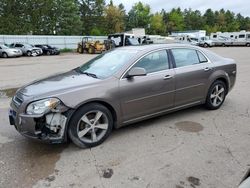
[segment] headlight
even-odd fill
[[[60,100],[55,98],[47,98],[49,99],[40,100],[29,104],[26,110],[26,113],[30,115],[38,115],[43,114],[50,111],[51,110],[55,108],[60,104]]]

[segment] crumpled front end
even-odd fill
[[[65,106],[61,103],[53,109],[41,114],[27,114],[26,110],[28,105],[25,101],[24,96],[20,94],[18,94],[13,97],[11,104],[11,107],[9,111],[9,118],[10,124],[15,126],[16,130],[24,136],[30,138],[51,143],[61,143],[66,141],[67,139],[66,129],[69,117],[72,113],[72,110]]]

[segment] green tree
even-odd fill
[[[167,27],[167,31],[171,33],[173,31],[181,31],[183,30],[185,25],[184,22],[184,17],[182,12],[180,8],[175,9],[174,7],[168,15]]]
[[[30,24],[26,23],[26,21],[29,21],[29,16],[26,14],[27,10],[28,4],[27,0],[25,1],[17,1],[1,0],[0,3],[0,33],[3,34],[28,34],[30,30]]]
[[[125,23],[125,14],[121,7],[114,6],[112,0],[109,5],[107,5],[104,11],[105,26],[105,30],[107,34],[113,33],[122,32],[124,31]]]
[[[78,2],[79,10],[80,8],[80,13],[82,24],[82,34],[85,35],[89,35],[91,31],[93,28],[97,28],[102,32],[104,24],[104,19],[103,15],[105,7],[105,0],[79,0]]]
[[[162,14],[161,14],[157,12],[156,14],[155,12],[155,14],[151,16],[150,23],[150,34],[159,35],[166,35],[166,28],[164,23]]]
[[[58,6],[57,13],[57,18],[55,28],[56,26],[56,34],[63,35],[80,35],[81,33],[82,25],[79,14],[80,12],[75,0],[56,0],[57,6]]]
[[[185,30],[197,30],[202,28],[203,24],[203,19],[200,11],[198,10],[192,11],[192,9],[185,9],[183,14],[184,14]]]
[[[146,30],[148,29],[151,15],[150,14],[150,6],[139,1],[137,4],[136,2],[130,11],[129,10],[128,17],[128,29],[137,28],[145,28]]]

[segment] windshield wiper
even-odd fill
[[[82,74],[84,74],[88,76],[90,76],[94,78],[98,78],[96,74],[91,73],[87,72],[82,72]]]

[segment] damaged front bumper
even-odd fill
[[[9,120],[10,124],[15,126],[16,130],[22,135],[26,137],[46,142],[51,143],[62,143],[67,141],[67,138],[66,129],[69,117],[71,113],[71,110],[67,108],[62,112],[52,112],[52,111],[45,114],[39,115],[28,115],[19,111],[19,110],[13,102],[11,103],[11,107],[9,110]]]

